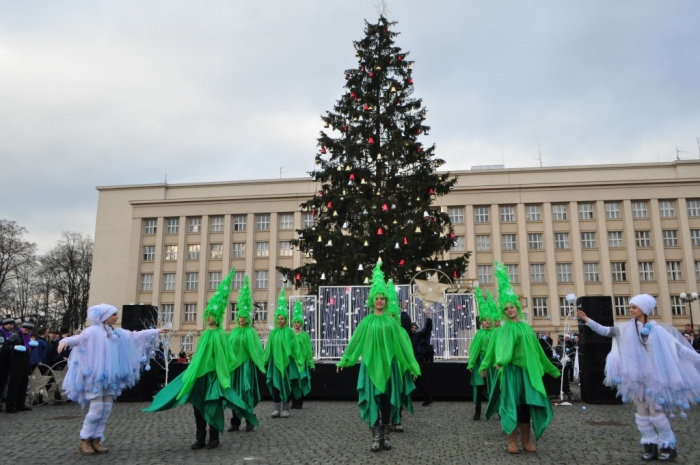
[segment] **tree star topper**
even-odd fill
[[[444,296],[445,290],[449,289],[451,285],[440,283],[438,279],[438,273],[435,273],[426,280],[420,280],[416,279],[415,282],[418,287],[418,291],[410,296],[418,298],[423,302],[424,308],[429,308],[433,303],[438,302],[444,304],[445,302]]]

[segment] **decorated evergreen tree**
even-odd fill
[[[435,156],[435,146],[426,147],[418,140],[431,129],[425,125],[426,111],[420,99],[413,98],[412,60],[393,42],[398,33],[390,31],[395,24],[381,15],[376,24],[366,23],[364,39],[354,42],[359,67],[345,71],[346,90],[332,110],[322,117],[326,131],[321,131],[318,141],[317,169],[309,173],[320,185],[315,197],[301,204],[301,211],[313,214],[314,224],[297,231],[300,236],[292,243],[310,259],[299,268],[277,268],[297,286],[308,286],[313,293],[322,285],[355,285],[365,283],[375,262],[381,258],[384,272],[398,284],[408,283],[415,272],[422,269],[438,268],[452,278],[458,277],[467,268],[469,252],[453,259],[442,258],[454,244],[454,232],[448,215],[433,206],[435,199],[450,192],[457,180],[448,173],[435,173],[445,162]]]

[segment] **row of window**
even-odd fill
[[[259,258],[265,258],[269,257],[270,249],[270,242],[256,242],[256,247],[255,256]],[[209,259],[223,259],[223,243],[215,243],[209,245]],[[279,257],[291,257],[293,253],[293,248],[290,241],[279,241]],[[178,245],[165,245],[164,258],[167,261],[176,261],[178,257]],[[200,244],[189,244],[187,247],[187,260],[198,260],[200,257],[200,252],[201,248]],[[232,243],[232,253],[234,258],[245,258],[246,254],[246,243]],[[154,261],[155,257],[155,246],[143,246],[142,261]]]
[[[195,322],[197,317],[197,303],[186,303],[184,306],[184,311],[182,315],[183,322]],[[267,319],[268,302],[254,302],[255,311],[253,317],[255,320],[266,321]],[[161,304],[160,310],[163,317],[164,321],[172,321],[174,312],[174,304]],[[235,321],[237,310],[236,303],[232,303],[230,317],[231,321]],[[189,349],[182,347],[186,351],[192,351],[191,344],[191,340]],[[184,338],[181,345],[185,346]]]
[[[224,215],[209,216],[209,232],[224,232]],[[293,230],[294,213],[280,213],[278,216],[280,230]],[[237,214],[232,216],[232,224],[233,230],[238,232],[247,230],[247,214]],[[256,230],[263,231],[270,229],[270,214],[255,214],[255,224]],[[202,217],[187,217],[187,233],[201,233],[202,229]],[[179,234],[180,222],[180,217],[174,217],[165,219],[166,234]],[[152,235],[156,234],[157,226],[157,219],[152,218],[143,220],[144,228],[144,234],[148,235]],[[303,228],[312,227],[315,221],[312,213],[303,213]]]
[[[545,317],[549,315],[547,297],[532,297],[533,316],[538,317]],[[629,316],[629,306],[630,296],[614,296],[614,308],[616,316]],[[675,295],[670,297],[671,309],[672,315],[677,316],[686,315],[686,308],[680,297]],[[560,316],[564,317],[569,316],[574,316],[574,304],[567,301],[566,297],[562,296],[559,299]],[[658,316],[658,309],[654,307],[653,314]]]
[[[199,289],[200,272],[186,272],[185,277],[184,285],[186,291],[194,291]],[[268,289],[269,271],[265,270],[255,271],[254,288],[259,289]],[[162,287],[161,291],[175,291],[176,281],[176,273],[163,273]],[[153,291],[154,275],[151,273],[143,273],[141,276],[141,282],[140,287],[141,291]],[[222,272],[208,272],[208,290],[215,290],[222,281]],[[232,289],[241,289],[245,275],[245,271],[236,271],[232,279]],[[286,281],[283,275],[279,273],[279,288],[286,288],[291,287],[290,283]]]
[[[659,217],[670,218],[676,217],[676,204],[674,200],[659,200]],[[580,220],[594,220],[595,202],[580,202],[578,206],[578,216]],[[516,205],[503,205],[499,207],[499,222],[516,222],[516,212]],[[633,218],[649,218],[649,212],[648,201],[633,201],[631,205]],[[605,202],[605,219],[618,219],[622,218],[621,202]],[[568,204],[552,204],[552,220],[557,221],[564,221],[569,219]],[[474,206],[474,222],[479,223],[490,223],[490,206]],[[527,221],[542,221],[542,204],[530,204],[525,206]],[[448,213],[453,224],[464,223],[464,209],[460,207],[448,207]],[[687,199],[687,212],[689,217],[700,217],[700,199]]]
[[[635,242],[637,248],[651,248],[651,232],[647,230],[635,231]],[[678,230],[662,230],[662,236],[664,247],[679,247]],[[528,250],[544,250],[543,233],[528,233]],[[624,248],[623,231],[608,231],[608,247],[613,248]],[[554,233],[554,243],[555,249],[570,249],[570,233],[566,232]],[[581,248],[586,249],[593,249],[597,248],[596,232],[581,232]],[[505,251],[512,251],[517,249],[517,239],[516,234],[501,234],[501,248]],[[476,251],[491,251],[491,235],[476,235]],[[700,229],[690,229],[691,246],[700,246]],[[464,236],[456,236],[452,251],[464,251]]]
[[[584,281],[588,283],[595,283],[600,282],[599,263],[595,262],[587,262],[583,264]],[[572,263],[556,263],[557,283],[573,283]],[[683,281],[682,261],[666,261],[666,273],[669,281]],[[530,283],[546,283],[546,272],[545,263],[529,264]],[[612,282],[624,282],[628,281],[626,262],[611,262]],[[655,281],[654,262],[639,262],[639,281]],[[477,275],[480,283],[493,284],[493,267],[490,263],[486,265],[477,265]],[[520,283],[519,264],[506,264],[511,283]],[[695,279],[700,281],[700,261],[695,261]]]

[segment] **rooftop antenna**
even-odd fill
[[[699,156],[700,158],[700,137],[696,137],[697,142],[698,144],[698,148]]]
[[[541,169],[542,168],[544,163],[542,159],[540,144],[539,138],[538,140],[538,158],[535,159],[539,161],[539,165]]]
[[[167,186],[168,181],[167,183],[167,173],[165,173],[165,183]]]
[[[282,178],[282,174],[283,172],[287,172],[287,170],[283,170],[284,167],[285,169],[285,166],[281,166],[279,169],[280,176],[280,180]]]
[[[680,157],[679,154],[682,153],[688,153],[688,151],[679,150],[677,146],[676,145],[676,150],[677,156],[676,160],[679,161],[680,161]]]

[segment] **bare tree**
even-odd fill
[[[90,280],[93,252],[93,242],[91,238],[76,232],[63,232],[56,246],[41,259],[46,271],[50,276],[52,294],[63,313],[62,325],[73,329],[82,328],[86,319],[90,285]]]
[[[38,318],[40,311],[40,299],[38,295],[41,289],[40,288],[38,279],[39,265],[37,261],[29,261],[20,265],[13,274],[13,279],[6,284],[4,294],[3,305],[14,317],[24,321],[29,317]]]
[[[37,247],[35,243],[24,240],[24,235],[28,231],[23,227],[19,226],[15,221],[0,219],[0,297],[5,292],[7,287],[11,281],[15,279],[20,268],[25,264],[34,261]]]

